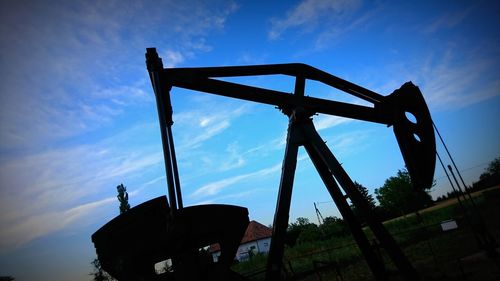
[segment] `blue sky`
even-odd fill
[[[2,1],[0,5],[0,215],[0,275],[12,275],[18,280],[89,280],[90,261],[96,256],[89,235],[119,213],[115,187],[122,182],[127,187],[132,206],[166,193],[164,171],[156,107],[144,61],[145,47],[156,47],[166,66],[203,66],[303,62],[385,95],[411,80],[422,90],[435,120],[468,184],[476,179],[490,161],[500,155],[500,72],[499,4],[494,1],[336,1],[306,0],[269,3],[252,1],[171,1]],[[272,224],[284,147],[287,118],[272,107],[177,89],[171,91],[174,110],[174,132],[185,205],[220,203],[242,205],[249,209],[250,217],[265,224]],[[320,133],[352,178],[373,190],[404,166],[392,129],[376,124],[320,115],[314,121]],[[305,154],[301,149],[292,202],[291,220],[304,216],[314,220],[313,202],[328,202],[330,198]],[[245,78],[235,81],[292,92],[294,82],[284,77]],[[307,95],[355,103],[362,101],[319,84],[309,83],[306,89]],[[441,170],[436,169],[434,197],[450,189]],[[332,203],[318,205],[324,216],[338,214]]]

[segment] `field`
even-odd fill
[[[487,232],[495,241],[500,240],[500,186],[474,194],[474,201],[479,211],[480,217],[473,213],[465,213],[455,199],[446,200],[430,208],[419,211],[419,216],[412,214],[385,222],[384,225],[396,240],[420,275],[423,280],[500,280],[500,271],[499,258],[489,258],[483,248],[494,249],[494,245],[480,246],[477,238],[482,239]],[[330,237],[311,243],[299,244],[292,248],[286,248],[284,264],[288,280],[374,280],[372,275],[357,246],[351,236],[341,238]],[[235,265],[233,269],[246,276],[250,280],[263,280],[264,276],[263,271],[266,261],[266,256],[257,256],[250,261]],[[390,273],[390,280],[403,280],[387,257],[383,249],[379,249],[380,256],[386,263],[387,269]],[[459,226],[456,230],[443,231],[440,223],[453,218]],[[372,237],[370,230],[364,229],[368,236]],[[481,217],[486,228],[481,228]],[[468,210],[473,209],[468,206]]]

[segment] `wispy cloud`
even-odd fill
[[[228,145],[225,150],[228,155],[225,157],[225,161],[223,161],[220,165],[220,171],[225,171],[230,170],[241,167],[245,165],[246,161],[244,157],[244,153],[241,152],[237,144],[237,143],[234,142]]]
[[[456,22],[450,23],[447,27],[431,28],[436,32],[440,29],[457,27],[455,31],[449,31],[445,37],[438,34],[425,34],[424,30],[428,29],[429,25],[420,26],[421,41],[429,40],[434,42],[428,46],[424,44],[415,51],[407,51],[401,50],[395,53],[396,60],[388,60],[383,67],[378,66],[372,67],[368,66],[364,71],[366,76],[364,84],[369,88],[384,95],[389,94],[400,87],[404,82],[411,81],[419,87],[423,94],[426,101],[432,112],[447,110],[454,110],[484,101],[499,95],[500,77],[497,70],[500,60],[498,53],[498,39],[493,36],[480,36],[466,29],[462,30],[457,26],[464,26],[463,21],[472,20],[467,17],[478,17],[477,11],[468,9],[447,14],[438,21],[441,22],[458,12]],[[476,28],[488,28],[483,24],[477,24]]]
[[[334,1],[324,0],[304,0],[287,12],[283,18],[276,18],[271,20],[272,26],[268,33],[268,38],[272,40],[279,39],[288,29],[298,29],[302,32],[311,32],[316,30],[319,25],[324,26],[326,25],[330,27],[339,23],[343,24],[348,15],[359,7],[361,1],[350,1],[338,0]],[[320,31],[320,37],[324,36]]]
[[[261,144],[243,151],[239,152],[232,157],[232,159],[236,159],[236,156],[242,157],[244,160],[244,157],[258,156],[261,157],[278,150],[284,151],[286,145],[287,137],[287,130],[283,130],[279,136],[272,139],[264,144]],[[313,122],[317,131],[321,131],[336,127],[342,124],[348,123],[352,121],[352,119],[344,118],[335,116],[320,114],[313,117]]]
[[[247,65],[260,64],[265,64],[267,60],[268,62],[269,56],[270,55],[265,53],[259,52],[261,53],[256,54],[250,51],[246,51],[241,53],[236,61],[239,64]]]
[[[351,119],[344,118],[336,116],[328,115],[321,115],[313,119],[315,126],[318,131],[323,130],[330,128],[352,121]]]
[[[267,141],[261,142],[257,145],[246,149],[247,150],[238,151],[238,157],[241,157],[246,163],[246,159],[251,158],[257,157],[258,158],[262,158],[268,156],[278,150],[282,150],[284,151],[286,143],[287,135],[287,130],[283,130],[278,137],[275,137]]]
[[[327,28],[324,29],[324,31],[318,33],[318,35],[315,40],[314,48],[317,50],[322,50],[339,41],[344,35],[355,31],[355,30],[368,25],[372,19],[380,15],[382,8],[379,7],[372,10],[370,10],[361,15],[357,17],[351,17],[348,10],[346,15],[339,16],[335,21],[329,22]],[[356,9],[353,7],[351,12]]]
[[[427,94],[426,97],[430,106],[441,109],[448,108],[458,108],[470,105],[499,95],[500,77],[492,76],[488,73],[495,72],[499,61],[494,59],[490,59],[482,56],[479,50],[475,52],[468,54],[464,57],[454,53],[453,49],[449,49],[441,58],[432,57],[422,66],[419,79],[422,83],[423,92]]]
[[[358,153],[364,150],[368,145],[369,147],[369,142],[366,141],[371,132],[370,130],[356,130],[358,131],[353,131],[329,138],[329,142],[328,143],[336,153],[342,154],[344,155],[352,153]]]
[[[406,81],[413,81],[421,90],[431,110],[453,110],[471,105],[491,98],[500,95],[498,90],[500,83],[500,78],[497,74],[496,67],[500,61],[495,55],[490,56],[494,47],[483,42],[473,49],[464,50],[452,42],[446,42],[441,50],[431,50],[419,60],[408,60],[388,67],[386,71],[398,74],[393,76],[379,88],[389,93],[398,88]]]
[[[220,196],[206,200],[196,202],[194,205],[211,204],[223,202],[227,203],[227,200],[231,200],[247,198],[252,195],[264,189],[254,189],[246,191],[245,191],[224,195],[225,196]]]
[[[197,104],[199,105],[198,109],[190,111],[185,111],[174,115],[174,120],[178,126],[176,132],[177,135],[180,140],[179,145],[179,150],[184,151],[200,147],[204,142],[223,132],[230,127],[233,120],[248,112],[249,105],[241,105],[235,108],[230,104],[214,104],[207,99],[202,99],[205,101]],[[212,110],[217,107],[216,111]]]
[[[443,30],[453,28],[457,26],[463,22],[471,13],[472,9],[470,7],[467,9],[462,9],[446,13],[435,18],[428,24],[423,28],[423,32],[428,33],[434,33]]]
[[[79,1],[70,3],[65,1],[45,2],[16,1],[0,8],[0,53],[5,54],[0,61],[0,179],[1,183],[0,196],[0,232],[1,248],[19,246],[39,237],[61,230],[67,230],[77,220],[86,219],[97,209],[114,199],[114,186],[125,180],[141,182],[141,178],[156,177],[150,170],[160,170],[163,159],[156,126],[154,132],[130,124],[130,112],[134,112],[134,124],[153,122],[142,114],[136,114],[139,108],[152,107],[153,98],[144,63],[144,48],[154,44],[165,58],[167,67],[179,65],[200,53],[211,51],[210,43],[206,39],[209,34],[223,29],[226,19],[238,8],[233,2],[203,3],[165,1],[154,5],[143,2],[125,3],[121,1],[109,1],[94,3]],[[220,118],[218,122],[207,122],[204,133],[191,139],[191,146],[199,145],[227,128],[235,110],[226,118]],[[138,189],[132,188],[129,193],[135,194],[155,182],[147,182]],[[113,131],[103,133],[97,129],[112,127]],[[155,136],[154,140],[142,141],[149,135]],[[88,137],[83,140],[77,138],[84,135]]]
[[[152,101],[143,55],[144,48],[154,43],[165,57],[167,66],[175,66],[200,53],[211,51],[205,36],[211,32],[223,29],[227,18],[238,8],[232,1],[213,4],[165,1],[154,5],[143,2],[129,3],[110,1],[96,3],[55,1],[50,3],[42,2],[16,1],[0,12],[0,34],[2,38],[0,52],[7,55],[0,62],[1,91],[0,104],[1,149],[41,146],[48,141],[59,140],[81,135],[120,122],[119,118],[130,109]],[[131,18],[131,8],[135,14]]]
[[[202,198],[215,195],[219,193],[224,189],[230,186],[232,186],[244,180],[248,180],[252,178],[259,178],[264,177],[277,172],[281,169],[281,163],[273,166],[266,168],[250,173],[243,174],[236,176],[213,182],[205,185],[197,189],[197,190],[190,194],[190,198]]]
[[[258,188],[252,188],[251,190],[243,191],[221,195],[218,195],[233,187],[238,187],[241,183],[248,182],[255,180],[260,180],[270,176],[278,174],[282,171],[282,162],[256,171],[226,178],[221,180],[215,181],[205,185],[197,189],[189,195],[189,198],[193,200],[205,199],[197,202],[200,203],[207,204],[215,202],[219,202],[222,200],[246,197],[257,192],[266,189]],[[309,156],[304,152],[298,154],[297,161],[298,163],[308,159]]]
[[[12,246],[21,245],[35,238],[74,226],[74,222],[78,219],[87,219],[93,208],[97,208],[110,201],[110,196],[116,201],[114,186],[121,182],[132,181],[136,178],[141,176],[148,170],[160,168],[163,160],[159,146],[151,145],[138,148],[133,146],[124,148],[123,143],[140,132],[144,134],[148,132],[141,127],[131,129],[127,132],[123,132],[92,145],[81,145],[67,148],[51,149],[44,152],[28,154],[22,156],[10,157],[4,156],[0,164],[0,180],[2,188],[0,192],[0,224],[4,226],[0,231],[0,240],[5,241]],[[131,189],[131,194],[136,189]]]
[[[8,225],[8,227],[2,223],[4,226],[0,232],[0,252],[6,252],[20,246],[42,236],[73,226],[77,223],[81,226],[82,224],[82,219],[91,215],[96,215],[99,208],[116,201],[116,197],[111,197],[84,204],[65,210],[59,212],[55,211],[44,212],[38,213]]]
[[[169,68],[174,67],[183,62],[184,62],[185,58],[182,54],[181,52],[177,51],[170,50],[166,50],[164,54],[165,55],[160,55],[160,56],[165,63],[164,67],[168,67]]]

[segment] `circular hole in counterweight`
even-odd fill
[[[406,111],[405,114],[406,117],[408,121],[414,124],[418,123],[417,122],[417,117],[416,119],[415,115],[410,112]]]

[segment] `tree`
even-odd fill
[[[94,268],[93,272],[89,275],[93,276],[93,281],[111,281],[115,280],[115,279],[111,277],[108,273],[103,270],[98,259],[96,257],[91,263]]]
[[[304,228],[299,235],[297,241],[297,243],[302,244],[302,243],[316,241],[321,238],[321,234],[317,225],[313,223],[311,223],[304,227]]]
[[[349,234],[350,233],[347,224],[340,218],[328,216],[324,218],[323,223],[320,227],[321,232],[323,233],[326,238],[335,237],[345,236]]]
[[[89,275],[92,275],[94,281],[107,281],[116,280],[113,278],[106,272],[102,269],[100,262],[98,258],[95,258],[91,263],[93,267],[93,272]],[[116,187],[118,193],[117,197],[120,204],[119,206],[120,214],[122,214],[130,209],[130,206],[128,202],[128,194],[126,191],[126,187],[122,184],[121,184]]]
[[[298,217],[295,223],[289,224],[287,231],[286,244],[293,247],[297,243],[302,243],[319,239],[321,235],[320,234],[318,227],[316,224],[310,222],[309,219],[302,217]]]
[[[130,209],[130,206],[128,202],[128,194],[126,191],[126,187],[122,184],[121,184],[117,186],[118,195],[117,196],[118,200],[120,203],[119,210],[120,208],[120,214],[122,214]]]
[[[488,166],[485,170],[480,176],[478,181],[473,183],[473,189],[475,190],[479,190],[493,186],[498,185],[500,182],[500,157],[498,157],[491,161]]]
[[[491,161],[486,169],[486,173],[490,175],[492,175],[500,173],[500,157],[498,157]]]
[[[371,211],[375,210],[376,206],[375,204],[375,200],[371,194],[369,194],[368,189],[362,185],[355,181],[354,186],[358,189],[368,206],[369,207],[369,211]],[[351,203],[350,207],[354,214],[360,221],[360,222],[364,222],[366,219],[359,211],[358,207]]]
[[[431,205],[433,201],[431,196],[424,190],[415,190],[412,188],[411,179],[407,170],[398,170],[397,175],[386,180],[383,186],[375,190],[376,197],[380,204],[381,208],[388,212],[390,215],[395,216],[407,214]]]

